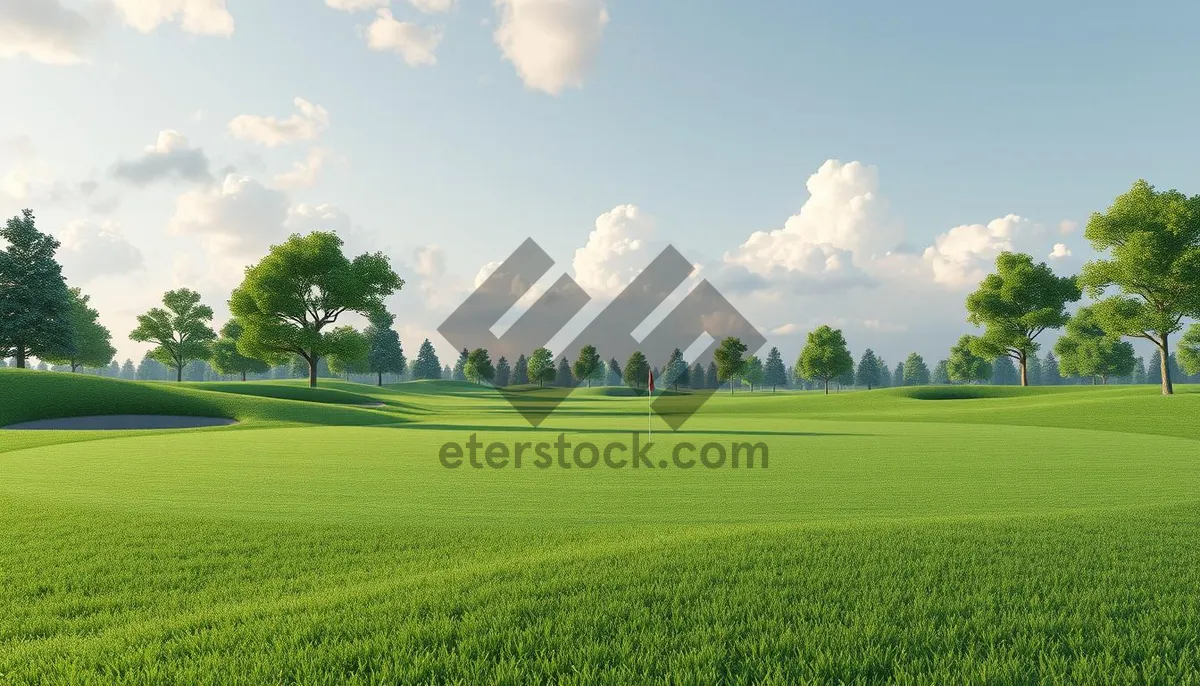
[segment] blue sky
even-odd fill
[[[630,275],[664,242],[674,243],[793,360],[806,331],[825,321],[842,326],[856,354],[869,345],[893,360],[915,350],[936,361],[968,327],[961,303],[970,281],[1001,246],[1028,251],[1067,274],[1091,257],[1081,226],[1138,178],[1190,192],[1200,188],[1200,141],[1193,122],[1200,107],[1200,48],[1192,30],[1200,18],[1195,3],[1129,5],[1086,3],[762,3],[593,0],[392,0],[329,0],[359,11],[343,11],[313,0],[0,0],[0,138],[0,215],[33,206],[46,229],[67,237],[67,274],[94,297],[123,357],[139,357],[145,347],[125,340],[135,316],[171,286],[194,286],[220,311],[243,266],[292,229],[337,228],[355,249],[386,250],[409,285],[394,300],[406,349],[414,351],[424,335],[447,347],[433,331],[487,263],[499,259],[532,235],[567,272],[592,274],[594,283]],[[292,118],[297,97],[324,111],[286,141],[267,145],[261,117]],[[114,172],[120,163],[145,164],[158,154],[138,184]],[[797,214],[791,229],[748,251],[751,233],[782,229]],[[235,134],[232,122],[242,114],[260,118],[256,134]],[[385,8],[395,32],[371,38]],[[199,159],[206,164],[184,179],[174,165]],[[178,133],[164,149],[147,154],[164,130]],[[280,181],[296,163],[310,164],[305,175]]]

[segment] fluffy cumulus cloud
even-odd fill
[[[609,20],[604,0],[495,0],[500,22],[493,36],[504,57],[511,62],[527,87],[554,95],[561,93],[567,87],[582,87],[585,75],[600,48],[604,29]]]
[[[276,186],[287,190],[312,187],[316,183],[319,173],[330,158],[330,152],[323,148],[312,148],[305,160],[294,163],[291,169],[275,176],[274,181]]]
[[[394,53],[401,56],[409,66],[433,65],[437,63],[436,50],[442,39],[442,30],[436,27],[423,27],[411,22],[396,20],[389,9],[379,9],[376,18],[366,30],[367,45],[371,50]]]
[[[282,191],[269,188],[247,176],[230,174],[218,185],[185,193],[179,197],[169,227],[173,233],[200,236],[214,253],[244,257],[245,253],[259,251],[285,234],[284,226],[289,217],[289,200]]]
[[[0,58],[10,58],[23,55],[38,62],[60,65],[78,64],[86,61],[84,50],[94,31],[94,18],[65,6],[58,0],[0,0]]]
[[[326,6],[339,10],[349,12],[359,12],[388,7],[390,0],[325,0]]]
[[[212,180],[208,159],[202,150],[190,147],[186,137],[174,130],[164,130],[159,133],[156,143],[147,147],[144,154],[137,159],[118,162],[113,168],[112,174],[115,178],[137,186],[145,186],[161,180],[176,179],[194,182],[208,182]]]
[[[229,122],[228,130],[236,138],[253,142],[268,147],[276,147],[280,145],[314,139],[329,126],[328,111],[323,107],[298,97],[293,102],[298,112],[285,119],[280,119],[273,116],[247,115],[239,115]]]
[[[587,292],[596,297],[617,295],[656,255],[649,250],[648,241],[655,229],[655,223],[652,217],[635,205],[627,204],[618,206],[598,217],[585,245],[575,251],[572,265],[576,282]]]
[[[411,5],[420,11],[429,14],[443,13],[452,10],[456,3],[455,0],[409,0]]]
[[[74,283],[85,283],[99,277],[125,274],[144,267],[144,258],[140,250],[122,235],[119,225],[114,222],[95,223],[88,221],[76,221],[68,225],[56,235],[61,244],[57,254],[63,265],[66,276]]]
[[[144,33],[149,33],[164,23],[178,21],[182,30],[194,34],[228,36],[234,32],[234,19],[226,8],[226,0],[111,0],[117,11],[127,24]]]
[[[1072,252],[1064,243],[1056,243],[1053,247],[1049,255],[1049,259],[1063,259],[1072,256]]]
[[[986,274],[1000,252],[1014,250],[1014,241],[1035,232],[1036,228],[1029,220],[1012,214],[991,221],[987,224],[960,225],[937,237],[933,245],[924,250],[924,258],[931,268],[934,281],[953,288],[965,288],[977,284]]]

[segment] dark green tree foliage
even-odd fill
[[[616,358],[611,358],[607,364],[607,376],[606,383],[610,386],[618,386],[623,385],[622,369]]]
[[[1193,324],[1181,338],[1177,356],[1179,365],[1186,374],[1191,375],[1200,374],[1200,324]]]
[[[764,366],[763,385],[771,385],[773,393],[779,386],[785,386],[787,382],[787,373],[780,352],[777,347],[772,347],[768,353]]]
[[[176,381],[183,380],[183,370],[190,361],[207,359],[211,355],[210,345],[216,338],[216,334],[209,325],[213,315],[211,307],[201,304],[199,293],[185,288],[166,292],[162,300],[164,307],[156,307],[137,317],[138,325],[130,334],[131,339],[138,342],[150,342],[157,346],[149,352],[155,359],[176,370]]]
[[[495,377],[495,370],[488,351],[482,348],[477,348],[469,353],[468,358],[464,365],[464,374],[468,380],[478,384],[490,384]]]
[[[554,382],[556,375],[552,352],[546,348],[542,347],[534,351],[528,361],[528,373],[531,382],[536,381],[541,388],[546,383]]]
[[[931,383],[935,385],[945,385],[950,383],[948,367],[948,360],[944,359],[938,361],[931,373]]]
[[[132,362],[132,360],[127,358],[122,365],[120,378],[127,380],[136,380],[136,370]]]
[[[1000,356],[993,364],[992,384],[997,385],[1017,385],[1020,381],[1019,373],[1010,356]]]
[[[762,385],[765,375],[764,366],[762,360],[755,355],[751,355],[744,363],[741,377],[750,387],[752,393],[755,385]]]
[[[414,380],[436,380],[442,378],[442,365],[431,342],[427,338],[422,342],[412,368],[412,376]]]
[[[69,366],[71,372],[75,372],[81,367],[103,367],[109,365],[116,352],[111,343],[110,331],[99,323],[97,311],[89,306],[89,296],[83,294],[79,288],[72,288],[68,290],[70,304],[69,315],[69,335],[42,355],[43,359],[52,364],[59,364]]]
[[[449,366],[450,365],[444,365],[442,369],[441,378],[444,380],[451,380],[453,376],[453,372]]]
[[[592,381],[601,379],[604,370],[602,361],[595,347],[589,344],[582,347],[571,370],[575,378],[586,382],[588,387],[591,387]]]
[[[1159,353],[1161,391],[1165,396],[1174,393],[1169,364],[1170,336],[1181,330],[1185,318],[1200,318],[1200,195],[1189,197],[1175,190],[1159,192],[1144,180],[1138,180],[1128,192],[1116,198],[1105,214],[1093,213],[1084,234],[1098,253],[1110,253],[1110,258],[1086,263],[1079,280],[1093,298],[1099,298],[1113,286],[1124,293],[1107,297],[1094,305],[1096,321],[1111,335],[1143,338],[1153,343]]]
[[[1099,378],[1106,384],[1110,377],[1130,375],[1135,367],[1134,351],[1131,344],[1107,333],[1100,323],[1093,307],[1082,307],[1067,323],[1066,334],[1057,341],[1054,350],[1059,356],[1060,373],[1064,375]]]
[[[364,333],[360,332],[349,326],[343,326],[330,330],[329,335],[330,339],[336,342],[337,349],[323,358],[332,374],[342,376],[349,380],[351,374],[365,374],[370,371],[368,356],[370,348],[370,342]]]
[[[691,368],[689,374],[690,385],[693,390],[702,390],[706,388],[706,377],[705,370],[700,362],[696,362]]]
[[[626,385],[631,388],[647,388],[650,366],[644,354],[639,351],[634,351],[627,360],[623,374],[623,379]]]
[[[502,356],[496,361],[495,370],[495,375],[493,381],[493,385],[497,387],[505,387],[510,384],[511,376],[511,370],[508,361]]]
[[[455,381],[463,381],[467,380],[465,366],[469,358],[470,352],[466,347],[460,353],[452,372],[451,379]]]
[[[891,387],[893,379],[891,368],[882,357],[878,358],[879,372],[879,377],[878,386],[881,388]]]
[[[796,365],[804,379],[823,380],[826,395],[828,393],[829,381],[838,377],[853,369],[854,363],[841,330],[824,325],[808,334],[806,344]]]
[[[898,387],[903,387],[905,384],[904,367],[904,363],[902,362],[897,364],[894,370],[892,382],[893,386]]]
[[[1044,378],[1042,368],[1042,360],[1036,355],[1031,355],[1027,361],[1028,377],[1028,381],[1030,385],[1044,385]]]
[[[1052,352],[1048,352],[1042,364],[1042,372],[1044,383],[1048,385],[1058,385],[1062,382],[1058,362]]]
[[[847,387],[853,387],[855,384],[855,370],[852,364],[850,368],[835,379],[839,387],[839,389]]]
[[[930,381],[930,372],[922,356],[914,352],[909,355],[904,364],[904,380],[906,386],[913,386],[928,385]]]
[[[965,383],[974,383],[986,381],[992,377],[992,367],[991,362],[975,353],[976,345],[974,336],[965,335],[951,348],[947,371],[950,381]]]
[[[520,354],[514,366],[511,381],[511,385],[524,385],[530,383],[528,367],[528,362],[524,355]]]
[[[230,311],[245,327],[238,346],[243,354],[264,360],[294,354],[308,361],[310,386],[316,386],[319,361],[330,355],[340,355],[345,360],[349,351],[339,347],[356,345],[357,340],[352,337],[327,331],[343,313],[354,312],[372,319],[385,311],[383,300],[405,284],[391,268],[388,258],[381,253],[363,254],[350,260],[342,252],[343,241],[332,232],[314,232],[305,236],[293,235],[280,245],[272,246],[268,255],[247,270],[242,284],[233,291],[229,303]]]
[[[221,337],[212,344],[212,366],[220,373],[226,375],[240,375],[242,381],[246,381],[248,373],[265,373],[272,367],[271,362],[249,357],[241,353],[237,348],[237,342],[242,333],[242,326],[235,319],[227,322],[221,329]]]
[[[880,386],[881,382],[881,362],[872,350],[868,348],[861,357],[856,371],[855,385],[869,389],[867,390]]]
[[[153,358],[147,353],[137,367],[137,380],[158,381],[164,381],[168,379],[169,372],[167,367]]]
[[[367,364],[368,370],[377,375],[377,386],[383,386],[383,374],[401,375],[405,372],[407,363],[398,334],[392,327],[396,316],[384,310],[373,314],[370,318],[368,327],[363,332],[368,341]]]
[[[570,388],[576,386],[576,380],[573,375],[570,363],[564,355],[559,361],[557,367],[555,381],[557,386],[565,388]]]
[[[711,361],[705,372],[705,387],[710,390],[717,389],[720,383],[718,375],[718,370],[716,362]]]
[[[682,385],[688,385],[689,367],[684,357],[682,352],[679,348],[675,348],[669,357],[667,362],[663,367],[662,377],[661,382],[663,386],[676,390]]]
[[[25,209],[21,215],[9,219],[0,231],[0,245],[8,243],[0,253],[0,358],[13,357],[15,367],[24,368],[29,357],[48,358],[57,350],[61,356],[62,343],[71,339],[72,300],[54,255],[60,243],[52,237],[37,230],[32,210]]]
[[[721,343],[714,353],[718,382],[729,381],[731,395],[734,391],[734,383],[743,370],[745,363],[743,356],[747,350],[747,346],[737,337],[726,337]]]
[[[1144,358],[1138,356],[1135,360],[1135,364],[1131,380],[1131,384],[1144,384],[1148,383],[1146,366]]]

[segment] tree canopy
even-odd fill
[[[69,321],[69,336],[41,355],[42,359],[52,364],[68,365],[73,373],[81,367],[98,368],[108,366],[117,352],[111,343],[111,335],[108,329],[99,323],[97,311],[89,306],[89,296],[83,294],[79,288],[72,288],[68,291],[70,300]]]
[[[904,382],[906,386],[911,386],[928,385],[930,381],[930,371],[922,356],[914,352],[909,355],[904,364]]]
[[[587,344],[580,349],[572,370],[575,378],[586,381],[589,388],[593,380],[599,380],[603,378],[603,363],[594,345]]]
[[[778,386],[783,386],[787,384],[787,376],[786,369],[782,360],[781,354],[777,347],[772,347],[768,353],[763,369],[763,378],[761,382],[764,385],[771,385],[774,392]]]
[[[350,374],[364,374],[370,371],[368,355],[370,347],[370,342],[366,335],[350,326],[340,326],[332,329],[325,334],[331,345],[331,351],[325,358],[329,371],[336,375],[344,375],[348,378]]]
[[[9,219],[0,231],[0,243],[8,244],[0,253],[0,358],[13,357],[16,367],[24,368],[30,355],[40,358],[52,356],[57,348],[61,353],[62,342],[71,339],[72,301],[54,254],[60,243],[51,236],[37,230],[33,210],[25,209],[22,214]]]
[[[731,395],[734,388],[734,380],[742,373],[745,362],[743,356],[747,350],[747,346],[738,337],[726,337],[714,352],[714,362],[716,366],[717,382],[729,381]]]
[[[992,365],[988,360],[974,351],[979,347],[975,336],[963,335],[950,351],[950,356],[947,362],[947,372],[949,380],[966,383],[981,382],[990,379],[992,374]]]
[[[243,355],[237,348],[237,343],[242,333],[242,325],[235,319],[226,323],[221,330],[221,337],[213,343],[211,359],[212,365],[219,373],[229,375],[240,374],[244,382],[248,373],[264,373],[270,370],[272,363],[279,360],[267,361]]]
[[[639,351],[634,351],[627,360],[624,368],[623,377],[625,384],[631,388],[642,388],[647,386],[650,370],[650,366],[644,354]]]
[[[212,308],[200,302],[201,297],[197,292],[184,288],[166,292],[162,299],[163,307],[156,307],[137,317],[138,326],[129,334],[132,341],[153,343],[157,346],[150,351],[150,355],[159,362],[176,370],[176,381],[182,381],[184,367],[191,361],[208,359],[211,354],[210,345],[216,338],[216,334],[209,324],[213,317]]]
[[[807,339],[796,365],[804,378],[823,381],[825,393],[828,394],[829,381],[840,376],[853,368],[854,363],[841,330],[822,325],[808,334]]]
[[[1177,356],[1179,364],[1184,372],[1190,375],[1200,374],[1200,324],[1193,324],[1187,331],[1181,339]]]
[[[1124,376],[1132,374],[1135,364],[1135,357],[1132,345],[1105,331],[1098,321],[1094,307],[1082,307],[1066,325],[1066,334],[1055,343],[1054,352],[1058,354],[1060,373],[1065,376],[1099,377],[1105,384],[1110,376]]]
[[[478,384],[490,383],[495,377],[495,370],[488,351],[483,348],[476,348],[470,352],[464,366],[464,373],[467,379]]]
[[[536,381],[541,388],[548,382],[553,382],[556,376],[553,354],[550,350],[544,347],[538,347],[531,355],[527,362],[527,370],[530,382]]]
[[[443,375],[442,365],[430,341],[426,337],[419,348],[417,357],[413,364],[412,371],[413,380],[434,380],[441,379]]]
[[[384,374],[402,375],[405,371],[407,364],[398,333],[392,328],[395,318],[393,314],[383,311],[372,314],[369,320],[369,324],[363,333],[369,343],[366,358],[368,371],[377,375],[377,385],[382,386]]]
[[[861,357],[856,372],[855,382],[857,386],[865,386],[868,390],[881,385],[881,379],[883,372],[881,369],[881,361],[875,354],[872,349],[868,348]]]

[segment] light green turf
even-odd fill
[[[582,388],[537,430],[529,429],[493,392],[466,384],[434,381],[381,388],[325,381],[329,395],[317,402],[266,397],[270,386],[136,384],[63,375],[0,372],[0,397],[27,399],[0,407],[3,418],[53,411],[55,393],[102,397],[114,407],[139,408],[150,402],[238,418],[237,427],[163,432],[0,432],[0,682],[491,683],[899,681],[913,683],[1198,682],[1200,664],[1200,392],[1161,399],[1152,387],[902,389],[829,395],[798,393],[718,394],[678,433],[655,421],[655,465],[676,441],[764,441],[771,451],[768,469],[443,468],[437,458],[440,445],[476,434],[482,441],[624,441],[645,428],[645,400]],[[342,392],[387,403],[376,409],[335,405]],[[76,410],[96,407],[77,398],[65,405]]]

